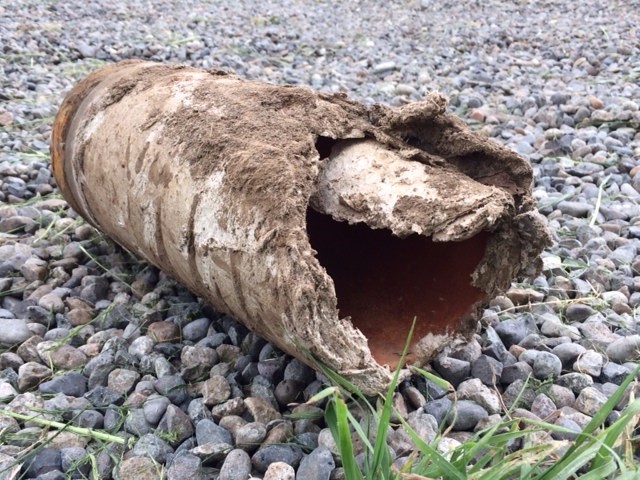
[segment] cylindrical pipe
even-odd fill
[[[445,111],[445,101],[437,94],[399,109],[365,106],[340,95],[330,95],[295,86],[278,86],[244,80],[232,74],[128,60],[102,68],[81,81],[65,99],[55,120],[52,139],[52,167],[60,189],[75,210],[121,245],[164,270],[221,311],[229,313],[285,351],[309,363],[319,360],[368,393],[380,392],[387,384],[412,320],[418,320],[410,359],[420,363],[453,338],[474,332],[482,303],[507,287],[515,276],[535,273],[539,254],[549,240],[542,220],[534,210],[530,193],[531,169],[518,155],[466,129],[463,123]]]

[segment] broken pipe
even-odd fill
[[[100,68],[78,83],[65,99],[55,119],[52,141],[52,167],[61,192],[75,210],[118,243],[173,276],[220,311],[228,313],[288,353],[312,364],[319,360],[369,394],[380,392],[388,383],[413,319],[417,320],[410,361],[421,363],[454,338],[473,334],[484,303],[508,287],[514,277],[534,275],[539,267],[539,254],[549,239],[543,220],[535,211],[531,195],[532,169],[515,153],[467,129],[459,119],[446,112],[446,101],[438,94],[397,109],[376,105],[369,108],[340,94],[319,93],[305,87],[272,85],[243,79],[229,73],[138,61],[127,61]]]

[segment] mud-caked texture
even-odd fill
[[[532,208],[530,193],[531,169],[519,156],[476,134],[445,111],[445,101],[439,94],[399,109],[377,106],[370,108],[339,95],[321,94],[307,88],[271,85],[242,79],[229,73],[133,61],[98,70],[74,88],[60,110],[53,136],[53,163],[56,177],[66,197],[88,220],[124,246],[169,273],[221,311],[231,314],[289,353],[308,360],[308,355],[330,366],[367,393],[379,392],[389,380],[389,371],[373,360],[364,335],[345,319],[339,319],[334,285],[309,244],[305,218],[313,193],[322,190],[318,180],[323,163],[333,161],[320,158],[316,145],[319,140],[372,139],[389,153],[389,164],[405,161],[410,169],[421,163],[425,183],[433,179],[431,200],[416,195],[395,198],[391,216],[383,219],[363,202],[334,217],[347,222],[364,222],[375,228],[386,228],[404,236],[414,231],[438,241],[460,241],[483,231],[490,232],[485,253],[472,277],[473,285],[491,297],[508,286],[514,275],[534,273],[538,255],[549,239],[544,226]],[[474,329],[480,301],[458,328],[466,335]],[[433,350],[430,346],[421,354],[423,362]]]

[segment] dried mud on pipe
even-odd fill
[[[165,271],[223,312],[229,313],[287,352],[313,364],[308,355],[326,364],[367,393],[378,393],[389,383],[389,369],[379,362],[392,364],[413,317],[417,317],[419,334],[412,347],[412,361],[423,364],[440,346],[474,332],[483,303],[508,287],[513,277],[534,275],[539,267],[539,252],[550,242],[544,223],[533,207],[530,166],[516,154],[469,130],[458,118],[446,112],[446,100],[438,94],[400,108],[368,107],[345,97],[294,86],[277,86],[241,79],[234,74],[146,62],[128,61],[104,67],[81,81],[65,99],[55,120],[52,141],[52,166],[60,189],[73,208],[117,242]],[[349,272],[349,258],[334,257],[336,240],[341,240],[365,270],[378,262],[386,266],[360,277]],[[442,297],[459,307],[450,311],[437,302]]]

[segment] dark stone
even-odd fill
[[[34,478],[52,471],[61,470],[62,465],[61,454],[60,450],[57,448],[42,448],[26,458],[22,467],[22,471],[25,473],[27,478]]]
[[[472,431],[481,419],[488,417],[488,412],[482,407],[473,401],[467,400],[458,400],[455,405],[455,416],[449,421],[453,421],[453,430],[464,431]]]
[[[199,445],[203,445],[207,443],[222,443],[233,444],[232,434],[224,428],[216,424],[212,420],[206,419],[201,419],[196,425],[195,431],[197,443]]]
[[[99,408],[106,407],[111,404],[120,405],[124,402],[124,396],[120,393],[103,386],[97,386],[86,393],[83,397],[91,402],[94,406]]]
[[[335,468],[335,462],[331,453],[326,447],[318,447],[305,457],[301,461],[296,474],[297,478],[308,480],[329,480],[331,473]]]
[[[133,448],[132,453],[135,456],[145,456],[154,459],[160,464],[164,464],[169,454],[173,453],[174,449],[163,440],[155,435],[150,433],[143,436],[138,440]]]
[[[481,380],[484,385],[491,386],[496,385],[501,383],[501,378],[504,366],[501,362],[490,356],[482,354],[477,360],[472,363],[472,367],[471,376]]]
[[[38,388],[41,393],[50,394],[62,393],[65,395],[76,397],[82,397],[87,391],[87,378],[77,372],[73,372],[65,375],[54,377],[49,381],[41,383]]]
[[[441,377],[455,386],[459,385],[463,381],[468,378],[471,372],[471,364],[466,361],[453,358],[442,355],[440,355],[434,360],[433,365],[435,370]]]
[[[532,374],[533,370],[531,366],[527,363],[523,361],[519,361],[512,365],[507,366],[503,368],[501,379],[502,384],[510,384],[518,380],[523,380]]]
[[[181,376],[177,375],[168,375],[157,380],[154,385],[156,390],[161,394],[166,396],[174,405],[179,405],[186,401],[188,397],[187,385]]]
[[[443,425],[446,420],[451,420],[453,415],[452,406],[452,401],[444,397],[439,399],[431,401],[428,401],[424,407],[424,411],[428,414],[432,415],[436,420],[439,425]]]
[[[170,464],[166,474],[167,476],[167,480],[186,480],[184,479],[198,480],[202,478],[202,462],[198,457],[189,453],[183,453],[174,457]]]
[[[283,462],[291,466],[295,469],[298,467],[303,456],[302,451],[298,446],[290,445],[273,444],[271,445],[263,446],[251,457],[253,467],[261,473],[265,472],[270,464],[276,462]]]

